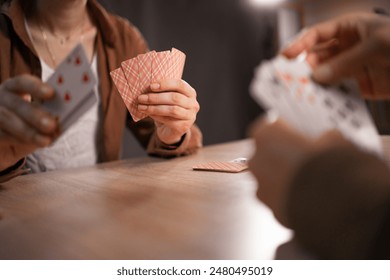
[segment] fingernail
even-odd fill
[[[54,121],[49,118],[45,117],[43,117],[40,121],[40,122],[43,127],[47,127],[48,128],[54,126]]]
[[[148,100],[148,96],[144,94],[142,94],[138,97],[138,101],[141,102],[147,102]]]
[[[313,73],[313,78],[318,81],[321,82],[326,82],[330,81],[333,77],[333,72],[330,66],[328,65],[322,65],[315,69]]]
[[[160,88],[160,84],[158,83],[152,83],[150,86],[152,90],[158,90]]]
[[[27,102],[32,102],[32,98],[31,95],[27,94],[26,94],[22,96],[23,100]]]
[[[149,106],[143,105],[138,105],[138,110],[142,111],[146,111],[148,107]]]
[[[270,110],[266,115],[266,121],[268,124],[272,124],[276,122],[278,120],[279,116],[277,112],[273,110]]]

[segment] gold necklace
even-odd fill
[[[56,57],[53,52],[48,42],[48,38],[46,33],[43,29],[41,23],[42,22],[38,22],[38,25],[43,39],[45,43],[45,46],[50,57],[54,67],[58,66],[57,65]],[[79,42],[82,43],[84,39],[85,33],[84,35],[84,31],[86,19],[84,18],[82,26],[82,31],[81,33]],[[62,47],[65,43],[65,42],[69,41],[71,35],[67,36],[65,36],[65,41],[64,38],[62,38],[60,40],[60,44]]]

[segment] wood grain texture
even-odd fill
[[[230,160],[240,157],[249,157],[253,148],[251,140],[245,140],[236,142],[206,147],[193,156],[165,160],[156,158],[140,158],[98,165],[93,167],[74,169],[22,176],[0,186],[0,259],[270,259],[278,245],[289,238],[290,233],[276,222],[270,212],[255,198],[256,182],[248,171],[237,174],[211,172],[193,171],[192,166],[203,162]]]

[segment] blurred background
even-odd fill
[[[386,13],[390,11],[390,0],[289,0],[137,0],[97,0],[110,11],[124,17],[137,26],[147,40],[150,49],[160,51],[175,47],[185,52],[187,56],[183,79],[189,82],[197,91],[201,110],[198,115],[197,123],[204,134],[204,144],[208,145],[246,138],[249,125],[263,110],[249,97],[249,88],[254,68],[264,60],[272,58],[282,46],[286,45],[302,28],[347,12],[361,11]],[[370,102],[369,106],[381,134],[390,134],[390,102]],[[124,135],[123,157],[142,156],[144,152],[129,132]]]

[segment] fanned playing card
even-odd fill
[[[62,132],[66,130],[97,102],[97,97],[93,90],[96,83],[96,79],[91,69],[89,61],[81,44],[78,44],[60,64],[53,75],[48,79],[47,83],[51,85],[55,91],[55,97],[52,99],[43,103],[42,105],[44,109],[56,116],[58,116],[60,127]]]
[[[234,173],[238,173],[248,169],[248,165],[247,160],[246,158],[240,158],[230,161],[215,161],[197,164],[198,165],[193,166],[193,170],[200,171],[210,171],[219,172]]]
[[[168,76],[167,75],[166,73],[167,69],[169,60],[170,51],[164,51],[160,52],[156,52],[154,53],[154,57],[152,61],[152,82],[157,81],[163,79]]]
[[[381,141],[373,121],[364,101],[360,96],[357,85],[352,81],[346,81],[337,86],[327,87],[315,83],[311,78],[311,68],[302,57],[294,60],[289,60],[281,55],[271,61],[267,61],[258,67],[253,81],[251,85],[251,96],[268,110],[276,112],[280,118],[310,137],[317,137],[331,129],[337,129],[348,139],[363,149],[381,155],[382,151]]]
[[[111,74],[112,79],[116,81],[116,86],[129,112],[133,112],[132,113],[136,118],[140,119],[144,117],[144,114],[141,114],[137,109],[137,103],[136,103],[134,98],[132,98],[133,96],[131,88],[128,82],[122,69],[123,68],[119,68],[109,73]]]
[[[154,51],[144,54],[138,55],[136,59],[137,59],[138,65],[139,89],[138,87],[139,94],[137,96],[140,94],[143,94],[149,91],[149,87],[151,83],[152,73],[152,66],[153,62],[152,60],[155,52]]]
[[[157,52],[153,51],[139,55],[137,57],[127,60],[121,63],[121,67],[111,72],[110,74],[124,102],[134,121],[136,122],[148,116],[147,115],[138,111],[138,103],[137,99],[140,94],[144,94],[150,91],[150,84],[156,81],[168,78],[173,79],[181,79],[183,73],[186,57],[184,53],[174,48],[170,51]],[[123,78],[127,81],[127,86],[124,82]]]
[[[170,56],[168,67],[166,71],[168,72],[166,73],[168,78],[179,79],[182,75],[184,69],[184,65],[185,59],[186,57],[184,53],[177,49],[173,48],[172,49]]]
[[[121,67],[115,70],[110,73],[112,78],[115,83],[118,90],[128,110],[132,116],[135,121],[137,121],[146,117],[145,114],[138,111],[137,95],[136,95],[139,90],[138,60],[134,59],[130,59],[121,63]]]

